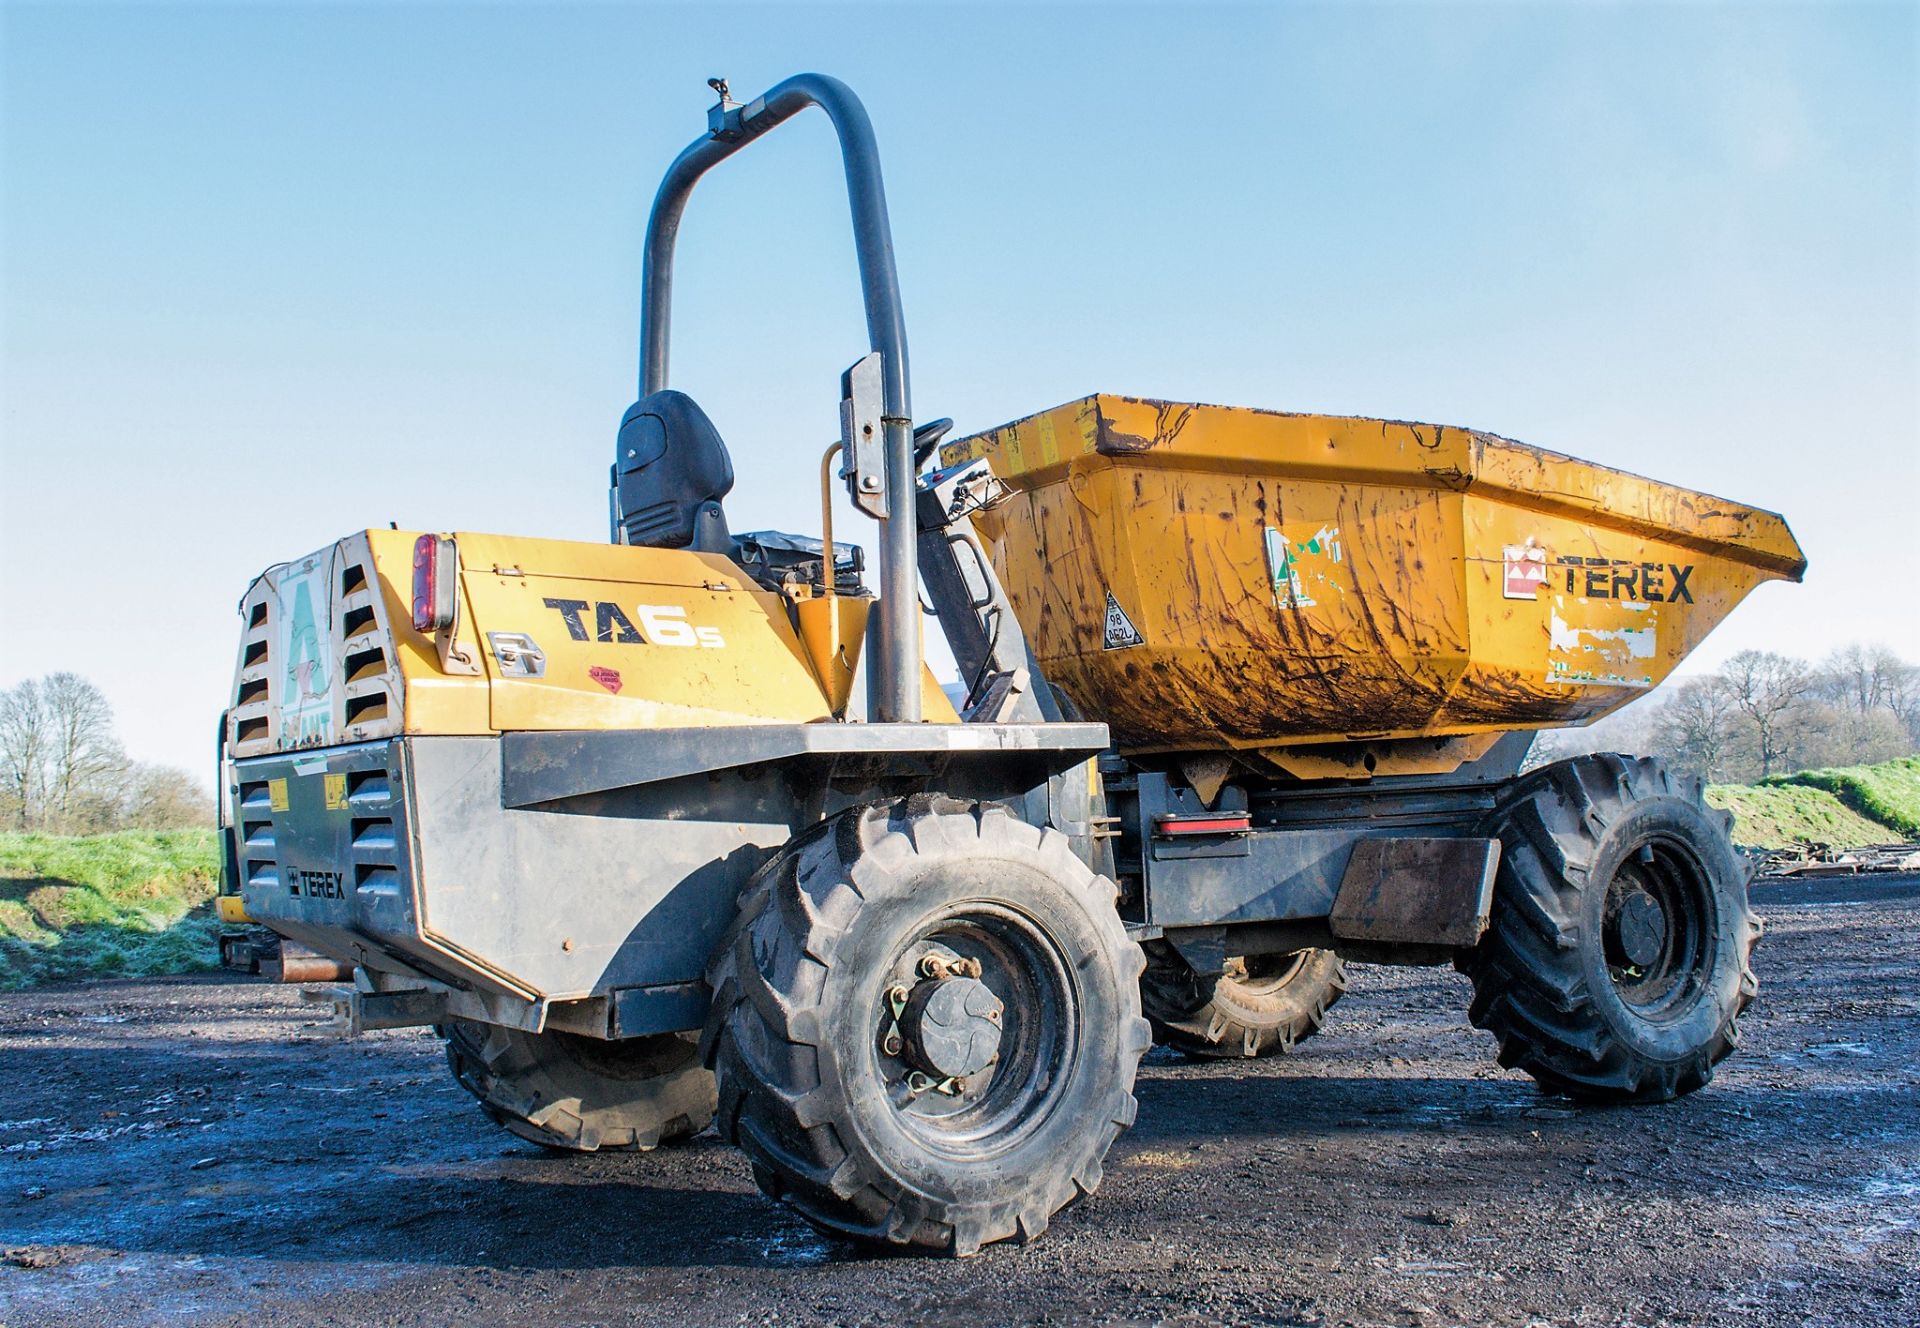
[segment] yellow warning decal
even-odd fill
[[[332,811],[345,810],[348,805],[346,786],[346,773],[328,773],[324,777],[324,793],[326,809]]]
[[[284,812],[289,809],[288,780],[284,777],[269,780],[268,785],[270,801],[270,809],[275,812]]]

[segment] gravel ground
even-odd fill
[[[1663,1108],[1575,1111],[1492,1064],[1490,1041],[1465,1024],[1466,983],[1448,970],[1363,969],[1323,1035],[1280,1061],[1198,1065],[1155,1051],[1141,1071],[1139,1123],[1109,1158],[1105,1186],[1030,1248],[998,1247],[969,1262],[871,1254],[829,1242],[756,1194],[743,1159],[710,1136],[644,1156],[551,1156],[492,1127],[446,1072],[437,1041],[412,1031],[333,1041],[296,990],[220,979],[107,983],[0,996],[0,1326],[56,1324],[888,1324],[1552,1324],[1914,1324],[1920,1317],[1920,947],[1912,934],[1915,888],[1842,881],[1755,889],[1769,926],[1744,1047],[1704,1092]]]

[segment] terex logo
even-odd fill
[[[561,613],[571,640],[580,641],[594,639],[603,643],[712,648],[724,648],[726,643],[719,628],[693,625],[687,621],[684,607],[641,604],[635,606],[633,615],[639,619],[639,627],[617,603],[554,598],[544,598],[544,605]],[[591,609],[595,625],[591,638],[583,616]]]
[[[1587,597],[1650,602],[1694,603],[1689,580],[1695,569],[1692,564],[1678,565],[1590,557],[1568,556],[1558,560],[1558,564],[1565,572],[1566,592]]]
[[[347,894],[344,883],[345,873],[338,871],[314,871],[288,868],[288,883],[290,894],[294,897],[333,899],[345,899]]]

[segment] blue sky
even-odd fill
[[[982,428],[1095,390],[1469,425],[1785,512],[1813,561],[1805,586],[1764,586],[1694,657],[1703,666],[1747,645],[1816,656],[1849,639],[1881,640],[1920,659],[1913,546],[1920,486],[1916,192],[1916,10],[1910,6],[712,6],[46,6],[6,3],[4,21],[4,435],[0,442],[0,685],[61,667],[104,685],[135,755],[203,768],[231,673],[235,601],[254,571],[371,523],[601,539],[612,433],[633,392],[640,228],[660,171],[703,126],[713,73],[747,95],[801,68],[840,75],[868,102],[885,159],[920,413]],[[837,374],[866,348],[832,133],[813,113],[702,183],[682,236],[673,377],[715,416],[737,461],[733,527],[817,528],[813,461],[836,432]]]

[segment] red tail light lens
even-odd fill
[[[1155,830],[1157,835],[1163,837],[1242,834],[1251,832],[1250,814],[1246,812],[1226,812],[1218,815],[1183,815],[1169,814],[1156,817]]]
[[[413,557],[412,602],[412,626],[418,633],[430,633],[450,628],[454,625],[456,552],[453,539],[423,533],[416,541]]]

